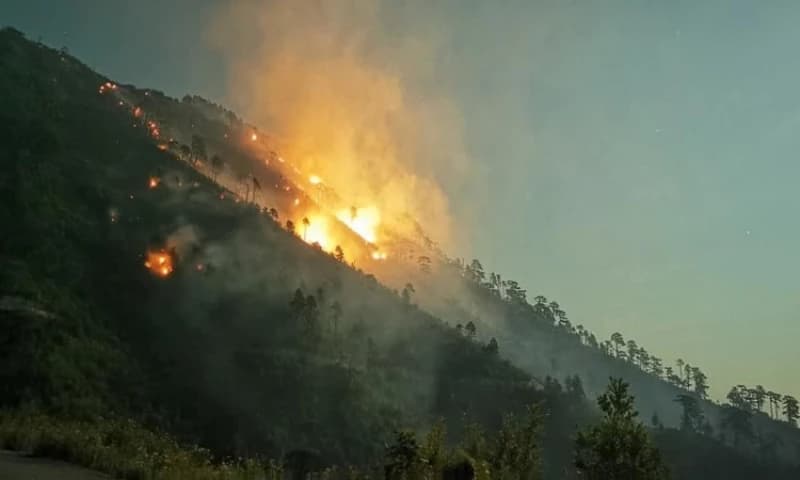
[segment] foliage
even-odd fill
[[[636,418],[638,414],[634,408],[634,398],[628,392],[628,385],[620,379],[612,378],[607,391],[597,398],[598,404],[604,415],[600,424],[580,432],[576,440],[576,450],[575,465],[587,479],[663,479],[669,476],[658,451],[653,445],[645,428]]]

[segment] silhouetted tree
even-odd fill
[[[709,386],[707,382],[707,376],[697,367],[692,367],[692,376],[694,387],[693,389],[696,395],[702,399],[706,399]]]
[[[778,418],[779,414],[780,407],[782,400],[782,395],[773,391],[767,391],[767,398],[769,402],[770,412],[770,416],[773,418]]]
[[[517,304],[524,304],[526,301],[526,291],[519,286],[518,282],[511,280],[505,281],[505,287],[507,299],[511,302]]]
[[[688,394],[679,394],[674,400],[675,402],[680,404],[682,408],[681,423],[681,430],[690,431],[695,433],[699,433],[703,430],[704,424],[704,415],[695,396]]]
[[[334,250],[334,258],[340,262],[344,261],[344,253],[340,245],[336,245],[335,249]]]
[[[628,340],[627,345],[627,349],[628,361],[633,364],[637,366],[639,350],[637,343],[633,340]]]
[[[310,221],[307,216],[302,219],[303,227],[304,227],[303,232],[303,240],[306,241],[308,228],[310,227]]]
[[[196,163],[199,161],[205,161],[207,157],[206,147],[205,142],[203,138],[197,135],[192,135],[191,140],[191,151],[192,163]]]
[[[762,385],[758,385],[750,391],[753,399],[755,403],[755,409],[762,411],[766,398],[766,390]]]
[[[468,338],[473,339],[475,338],[476,334],[476,327],[474,323],[475,322],[469,321],[465,326],[465,332]]]
[[[667,470],[662,461],[659,451],[653,446],[645,428],[637,419],[637,413],[634,408],[634,397],[628,393],[628,384],[620,379],[611,379],[607,391],[598,398],[598,403],[604,415],[600,423],[578,433],[576,441],[575,465],[580,473],[590,480],[630,479],[657,480],[668,478]]]
[[[294,235],[296,233],[295,224],[291,220],[287,220],[285,224],[285,227],[287,231]]]
[[[621,349],[625,347],[625,342],[624,338],[621,333],[617,332],[612,334],[611,339],[611,344],[614,348],[614,353],[615,357],[619,357]]]
[[[251,201],[254,202],[256,201],[256,192],[261,191],[261,187],[260,182],[254,177],[256,176],[252,176],[252,197]]]
[[[786,418],[787,422],[797,427],[797,421],[800,416],[800,409],[798,405],[798,400],[794,397],[790,395],[783,395],[783,412]]]

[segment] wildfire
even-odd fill
[[[150,133],[153,138],[158,138],[160,135],[160,131],[158,126],[157,123],[152,120],[147,122],[147,126]]]
[[[352,230],[368,242],[375,243],[377,236],[377,228],[380,222],[380,215],[378,209],[374,207],[367,207],[358,209],[354,208],[342,210],[337,213],[337,218],[348,226]]]
[[[142,113],[142,108],[137,106],[133,111],[133,115],[136,119],[137,118],[141,117]]]
[[[309,182],[313,185],[317,185],[321,183],[322,181],[320,177],[316,175],[311,175],[309,179]]]
[[[301,236],[305,242],[312,245],[317,243],[323,250],[327,251],[331,250],[333,243],[328,233],[328,228],[327,219],[322,216],[314,216],[312,217],[304,218],[304,221],[298,222]]]
[[[98,92],[103,95],[106,91],[112,90],[116,90],[117,89],[117,85],[113,83],[109,82],[105,82],[105,83],[100,85]]]
[[[256,141],[258,140],[258,136],[254,131],[251,135],[251,141],[255,142]]]
[[[144,264],[151,272],[160,277],[166,277],[172,273],[174,268],[173,265],[173,260],[170,254],[163,250],[158,252],[148,252],[146,260]]]
[[[157,187],[160,183],[160,179],[157,177],[150,177],[149,180],[148,184],[149,188],[153,189]]]
[[[388,257],[387,256],[386,252],[377,251],[373,251],[371,255],[374,260],[384,260]]]

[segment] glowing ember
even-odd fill
[[[301,203],[300,202],[299,198],[295,198],[294,201],[294,205],[297,206]]]
[[[252,140],[254,142],[258,140],[258,137],[256,133],[254,131],[251,135],[251,142]]]
[[[141,116],[142,114],[142,110],[140,107],[136,107],[133,111],[133,116],[137,118]]]
[[[370,243],[375,243],[376,240],[377,228],[380,222],[380,214],[376,207],[368,207],[357,209],[353,208],[339,211],[336,216],[341,221],[357,234]]]
[[[322,181],[320,177],[316,175],[311,175],[309,179],[309,181],[312,185],[316,185],[321,183]]]
[[[167,144],[160,144],[157,146],[159,150],[164,151],[166,151],[168,147]]]
[[[156,188],[160,183],[160,179],[157,177],[150,177],[148,184],[150,189]]]
[[[169,275],[173,272],[173,260],[170,254],[163,250],[158,252],[148,252],[146,260],[144,264],[152,273],[158,276],[165,277]]]

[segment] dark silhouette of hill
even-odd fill
[[[300,240],[268,207],[283,211],[297,196],[278,193],[298,186],[288,175],[255,160],[252,153],[220,139],[254,130],[232,113],[194,96],[177,102],[155,91],[116,85],[67,54],[29,41],[12,28],[0,31],[0,91],[10,93],[0,97],[0,224],[5,226],[0,245],[0,407],[33,408],[64,416],[92,416],[109,411],[128,416],[208,447],[220,455],[283,455],[303,450],[325,464],[370,463],[381,456],[394,428],[425,429],[442,417],[454,439],[461,435],[465,417],[495,430],[506,412],[519,412],[534,401],[545,404],[544,469],[548,478],[569,478],[574,431],[597,416],[584,392],[597,393],[610,375],[624,376],[632,384],[642,416],[658,413],[669,426],[679,424],[678,388],[585,344],[523,298],[493,295],[464,276],[465,269],[449,260],[423,236],[396,239],[429,254],[431,266],[415,261],[374,271],[385,283]],[[742,464],[741,472],[759,471],[771,478],[792,478],[785,461],[797,456],[797,429],[753,413],[754,434],[741,442],[721,441],[714,435],[667,429],[655,439],[685,478],[715,478],[706,473]],[[719,407],[699,399],[709,423],[718,424]],[[225,158],[225,168],[211,168],[214,153]],[[248,172],[253,186],[236,184],[242,172]],[[131,105],[141,106],[147,117],[132,116]],[[271,158],[278,154],[266,146],[259,154]],[[245,199],[260,185],[258,202]],[[415,286],[398,291],[405,281]]]

